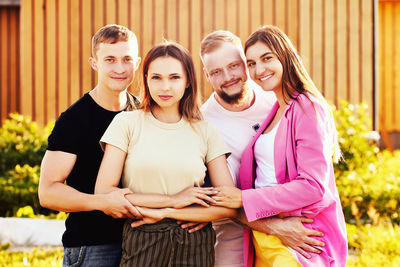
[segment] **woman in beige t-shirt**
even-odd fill
[[[210,224],[195,232],[183,229],[177,224],[176,220],[207,222],[236,215],[236,210],[228,208],[209,206],[215,202],[210,196],[216,192],[213,188],[201,188],[207,169],[213,186],[234,186],[227,166],[226,157],[229,151],[222,138],[214,127],[201,120],[196,79],[193,62],[187,50],[177,43],[166,43],[153,47],[147,54],[143,64],[144,97],[141,110],[120,113],[114,119],[102,137],[101,142],[105,152],[96,183],[96,193],[106,193],[116,189],[121,181],[123,186],[133,191],[125,196],[142,214],[146,214],[146,209],[140,207],[159,208],[156,218],[144,217],[138,220],[128,219],[124,226],[123,237],[123,254],[120,266],[214,266],[214,252],[215,234]],[[118,75],[122,80],[124,75]]]

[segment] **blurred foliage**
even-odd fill
[[[399,222],[399,214],[398,210],[400,199],[400,151],[396,151],[392,153],[388,151],[379,151],[376,141],[380,138],[378,134],[370,131],[371,127],[370,117],[367,113],[368,108],[367,104],[353,105],[345,101],[341,101],[339,109],[334,111],[334,115],[339,138],[339,143],[343,154],[343,158],[339,163],[335,164],[335,170],[336,182],[341,200],[343,209],[347,222],[357,223],[364,222],[369,222],[377,224],[381,218],[388,218],[395,222]]]
[[[9,244],[4,249],[0,249],[0,266],[21,267],[30,266],[41,267],[58,266],[62,267],[62,261],[64,253],[62,248],[51,248],[47,249],[41,248],[34,248],[31,250],[21,251],[17,251],[13,252],[8,250]],[[0,246],[3,247],[3,245]]]
[[[13,113],[9,115],[11,119],[5,120],[0,130],[0,176],[3,176],[9,169],[14,169],[17,164],[22,165],[28,164],[28,165],[33,166],[40,165],[43,156],[47,147],[47,139],[55,123],[49,123],[46,127],[42,128],[39,127],[36,122],[32,122],[29,117]]]
[[[368,225],[358,226],[347,224],[347,232],[350,251],[350,256],[347,262],[346,266],[351,267],[384,266],[400,266],[400,242],[397,241],[400,239],[400,227],[397,225],[393,225],[389,222],[385,222],[376,226]]]

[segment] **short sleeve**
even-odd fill
[[[67,112],[63,112],[57,120],[53,129],[48,139],[48,145],[47,150],[54,151],[61,151],[77,155],[79,153],[80,143],[82,139],[83,132],[76,130],[81,128],[79,118],[74,116],[70,111],[65,111]]]
[[[230,149],[229,149],[221,135],[216,128],[212,125],[208,123],[207,124],[207,148],[206,163],[207,163],[216,158],[224,154],[225,154],[228,158],[231,153]]]
[[[133,121],[130,119],[133,112],[122,112],[117,114],[112,121],[103,135],[100,141],[100,145],[103,150],[105,149],[105,144],[110,144],[126,152],[128,151],[128,148],[132,134]]]

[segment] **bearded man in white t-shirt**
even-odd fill
[[[245,56],[240,39],[229,31],[216,31],[203,38],[201,45],[201,57],[204,67],[204,72],[214,91],[202,107],[202,113],[205,120],[213,124],[221,133],[233,153],[227,160],[235,184],[238,188],[240,160],[243,151],[252,138],[271,109],[275,99],[274,94],[265,92],[248,78]],[[275,235],[286,245],[298,251],[307,258],[308,252],[319,253],[318,249],[312,246],[323,246],[322,242],[312,238],[311,236],[322,236],[320,232],[303,227],[303,223],[311,223],[310,219],[299,217],[289,217],[284,219],[274,218],[265,218],[252,222],[248,222],[243,210],[235,221],[227,219],[219,221],[213,223],[218,238],[215,247],[216,259],[215,266],[244,266],[243,251],[243,225],[264,233]]]

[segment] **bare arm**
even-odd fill
[[[214,200],[207,195],[213,194],[215,190],[211,188],[189,187],[174,195],[152,194],[144,194],[130,193],[125,196],[133,205],[154,208],[163,208],[168,207],[181,208],[196,203],[208,207],[209,205],[204,201],[214,202]],[[118,189],[118,186],[127,154],[122,150],[112,145],[106,144],[105,151],[96,182],[95,193],[108,193]]]
[[[322,237],[324,233],[311,229],[307,228],[302,224],[307,223],[312,223],[314,220],[304,217],[287,217],[282,219],[274,217],[265,218],[250,222],[249,223],[242,208],[236,219],[242,224],[254,230],[276,236],[281,240],[284,245],[288,246],[297,251],[305,257],[309,259],[310,255],[306,252],[320,253],[321,251],[312,246],[316,246],[323,247],[324,243],[312,237]]]
[[[39,193],[40,204],[44,207],[59,211],[72,212],[100,210],[114,217],[133,216],[129,213],[137,213],[123,195],[129,192],[126,190],[121,190],[108,194],[97,195],[84,193],[80,192],[72,187],[64,183],[72,169],[76,161],[76,155],[60,151],[46,151],[41,166],[41,171],[39,185]]]

